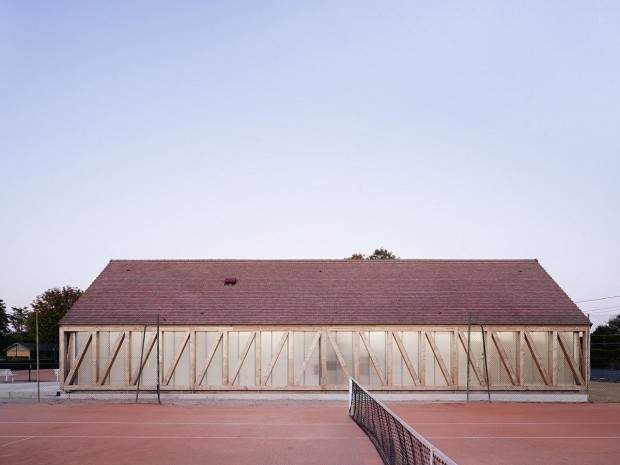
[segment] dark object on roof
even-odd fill
[[[475,321],[486,324],[538,325],[543,324],[588,324],[588,320],[536,260],[401,260],[195,260],[111,261],[61,321],[62,325],[110,325],[155,323],[158,312],[165,324],[244,325],[466,325],[470,311]],[[222,279],[232,276],[240,278],[233,290],[222,285]]]

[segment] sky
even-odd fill
[[[559,285],[598,325],[620,312],[620,297],[582,302],[620,295],[620,4],[616,1],[431,2],[415,1],[112,1],[108,2],[4,0],[0,6],[0,297],[8,307],[26,306],[50,287],[68,285],[86,289],[110,259],[261,258],[342,258],[384,246],[402,258],[465,259],[537,258]]]

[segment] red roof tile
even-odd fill
[[[470,311],[474,320],[486,324],[588,324],[588,320],[536,260],[398,260],[112,260],[61,321],[63,325],[93,324],[105,325],[154,323],[159,312],[162,324],[228,325],[233,324],[262,325],[419,325],[466,324]],[[235,285],[225,285],[225,279],[235,277]]]

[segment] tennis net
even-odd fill
[[[367,435],[373,443],[385,465],[457,465],[452,460],[438,450],[428,441],[403,421],[381,402],[368,393],[369,392],[351,378],[350,382],[349,415]]]

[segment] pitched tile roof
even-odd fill
[[[377,325],[419,325],[466,324],[470,311],[474,320],[486,324],[588,324],[588,320],[536,260],[398,260],[112,260],[64,317],[61,325],[91,324],[104,325],[154,323],[159,312],[161,324],[235,325],[338,325],[342,324]],[[236,278],[236,283],[225,285],[226,278]]]

